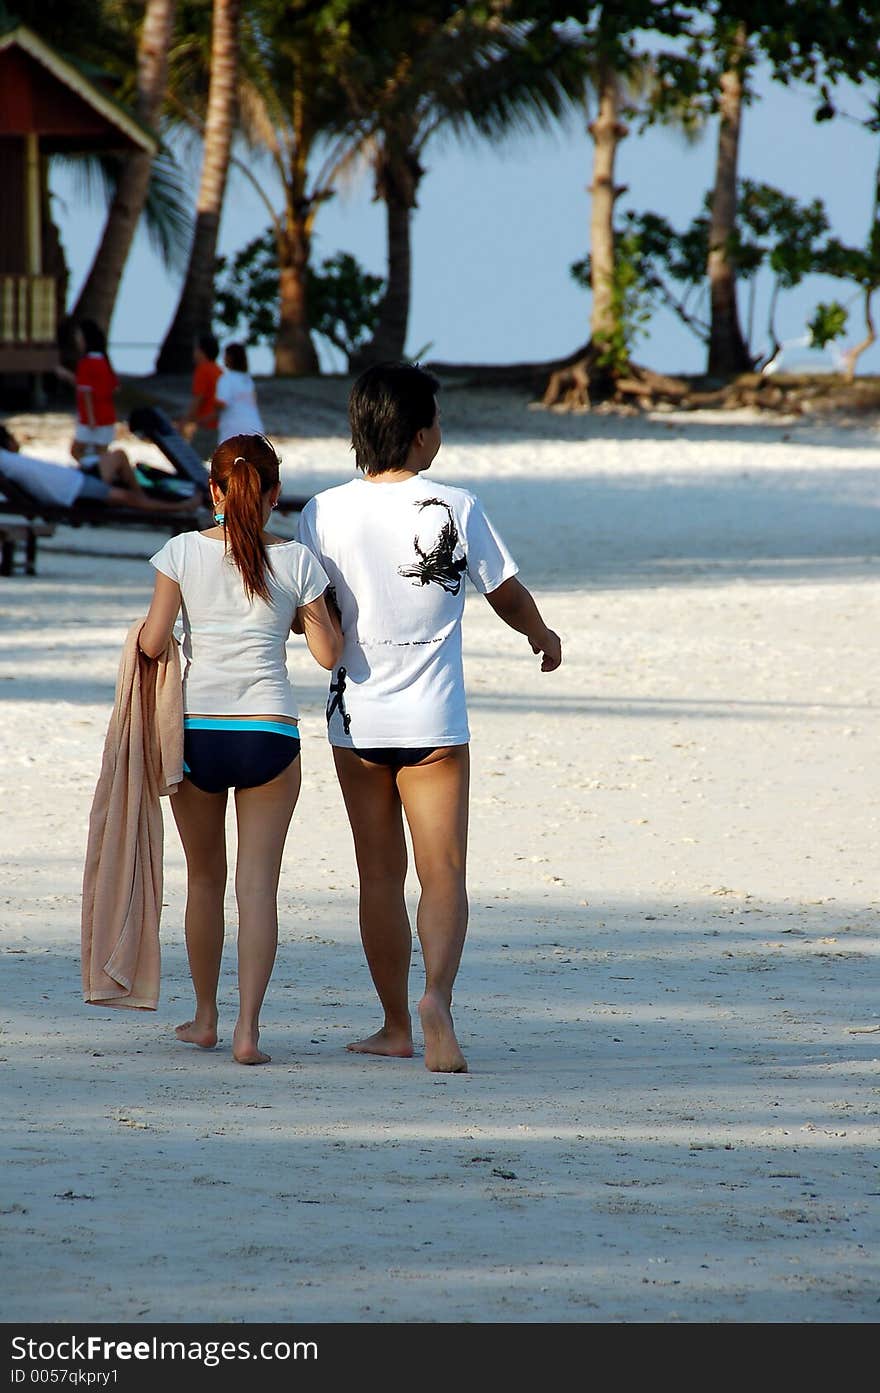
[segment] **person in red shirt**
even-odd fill
[[[219,344],[213,333],[207,332],[199,336],[194,348],[194,370],[191,385],[191,401],[186,415],[174,423],[187,440],[192,440],[198,431],[215,433],[218,425],[218,407],[216,397],[216,385],[223,371],[217,360],[219,353]]]
[[[84,318],[75,328],[75,342],[79,356],[75,374],[64,368],[56,369],[57,374],[75,385],[78,421],[70,451],[81,467],[94,469],[98,457],[106,451],[115,438],[117,419],[114,396],[118,386],[118,379],[110,363],[107,351],[106,335],[95,321]]]

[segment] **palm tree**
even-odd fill
[[[370,122],[370,113],[352,118],[346,106],[339,73],[354,58],[348,36],[347,13],[357,5],[338,0],[250,0],[243,17],[240,57],[239,108],[241,133],[255,155],[266,154],[282,186],[282,208],[277,212],[259,178],[257,161],[232,161],[259,193],[267,209],[278,252],[279,280],[279,328],[274,349],[275,373],[281,376],[318,374],[319,362],[310,331],[307,298],[308,272],[315,219],[322,204],[333,195],[335,181],[352,158]]]
[[[749,94],[748,78],[759,54],[771,62],[773,78],[784,83],[803,78],[816,89],[816,119],[829,119],[834,113],[827,86],[843,76],[857,83],[880,71],[880,9],[875,5],[852,6],[815,0],[714,0],[706,8],[708,28],[703,38],[712,57],[709,74],[720,119],[715,183],[711,201],[710,245],[708,259],[712,311],[708,363],[709,374],[728,375],[753,366],[739,324],[736,302],[736,277],[732,251],[736,226],[739,138],[743,106]]]
[[[597,112],[588,129],[594,144],[590,215],[590,274],[592,297],[590,339],[599,357],[605,356],[615,336],[618,318],[614,292],[615,272],[614,206],[622,190],[615,182],[615,164],[619,143],[627,135],[627,128],[621,119],[621,79],[616,67],[605,54],[600,53],[593,76]]]
[[[746,25],[740,21],[733,24],[719,36],[722,61],[718,98],[719,128],[715,178],[710,205],[709,249],[707,267],[710,289],[711,318],[707,368],[710,375],[729,376],[752,368],[752,360],[740,327],[736,291],[736,273],[731,251],[736,228],[738,162],[741,120],[745,88],[745,75],[751,61]]]
[[[112,200],[100,245],[73,311],[74,318],[90,317],[108,331],[125,266],[137,226],[147,200],[153,160],[148,153],[136,153],[125,162]],[[146,0],[138,47],[135,113],[143,124],[151,128],[157,128],[165,93],[168,57],[176,0]]]
[[[528,130],[548,125],[568,108],[581,79],[572,75],[573,48],[563,40],[554,37],[552,58],[532,44],[532,26],[505,18],[505,5],[482,7],[435,3],[410,10],[396,3],[352,6],[351,40],[360,60],[343,70],[343,81],[352,117],[363,121],[374,177],[376,199],[385,203],[387,219],[387,280],[374,337],[357,355],[357,366],[404,355],[411,291],[411,221],[425,169],[422,162],[426,144],[437,131],[447,127],[460,136],[500,137],[514,129]]]
[[[220,222],[231,155],[236,108],[237,64],[240,9],[240,0],[213,0],[210,58],[210,75],[204,133],[202,170],[196,208],[196,217],[187,271],[174,317],[158,356],[157,372],[186,372],[191,366],[193,341],[200,332],[210,329],[213,311],[214,271]]]

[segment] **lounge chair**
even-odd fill
[[[163,455],[172,465],[178,476],[190,481],[203,491],[205,498],[209,499],[208,483],[209,471],[195,449],[176,429],[164,411],[154,406],[140,406],[133,409],[129,417],[129,427],[133,434],[156,445]],[[308,500],[308,496],[282,495],[277,504],[278,512],[283,514],[300,513]]]
[[[0,576],[8,577],[20,570],[27,575],[36,575],[37,544],[40,538],[51,536],[56,532],[54,524],[41,523],[31,520],[12,521],[8,522],[0,518]],[[16,555],[19,547],[23,547],[23,554],[19,560]]]
[[[210,515],[207,509],[188,511],[140,509],[110,506],[90,500],[75,500],[68,505],[51,501],[30,488],[17,469],[14,477],[4,469],[4,451],[0,451],[0,530],[0,574],[13,574],[16,543],[25,543],[25,573],[35,574],[38,537],[52,535],[55,525],[105,527],[128,527],[163,531],[172,536],[181,531],[210,526]],[[12,461],[25,460],[26,456],[10,455]],[[15,518],[15,522],[7,523],[6,518]]]

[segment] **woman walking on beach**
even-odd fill
[[[303,633],[316,662],[330,670],[342,654],[341,632],[324,599],[328,578],[311,553],[297,542],[279,538],[264,530],[281,491],[278,456],[265,436],[237,435],[217,447],[211,462],[210,487],[216,525],[203,532],[185,532],[171,539],[150,559],[157,572],[153,600],[139,639],[141,651],[153,659],[165,650],[181,607],[183,623],[184,778],[171,803],[187,862],[186,942],[196,1002],[194,1018],[177,1028],[178,1039],[211,1049],[217,1042],[217,992],[224,935],[224,903],[227,874],[225,823],[228,789],[234,788],[238,838],[235,885],[239,921],[238,957],[239,1013],[233,1036],[232,1056],[241,1064],[263,1064],[271,1057],[259,1050],[259,1016],[277,950],[277,889],[284,842],[301,787],[297,701],[287,673],[285,646],[292,627]]]
[[[364,372],[354,384],[349,405],[353,449],[363,477],[315,495],[303,510],[299,535],[327,572],[340,612],[345,648],[333,672],[327,709],[329,739],[353,837],[360,884],[359,919],[366,958],[385,1016],[377,1033],[347,1047],[356,1052],[408,1058],[414,1052],[407,992],[412,937],[403,894],[407,863],[403,816],[409,826],[420,889],[417,922],[427,980],[419,1007],[428,1070],[463,1073],[468,1067],[455,1033],[450,1006],[467,927],[466,856],[469,785],[469,738],[462,664],[461,628],[466,575],[506,623],[525,635],[546,672],[561,664],[560,638],[545,624],[529,591],[516,579],[517,566],[474,495],[424,478],[442,443],[434,377],[415,365],[380,364]]]
[[[257,402],[255,385],[248,369],[247,351],[241,343],[229,343],[224,352],[224,369],[215,384],[215,403],[219,413],[217,432],[218,443],[238,434],[264,434],[264,429]]]

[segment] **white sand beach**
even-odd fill
[[[0,1301],[4,1322],[447,1322],[876,1322],[880,1287],[880,889],[877,878],[880,663],[880,425],[689,413],[627,418],[534,411],[520,395],[449,388],[441,394],[445,443],[432,472],[481,496],[565,649],[562,669],[543,675],[528,647],[471,591],[464,621],[472,735],[471,923],[453,1009],[470,1073],[440,1077],[412,1061],[352,1056],[342,1046],[378,1026],[377,1005],[358,939],[353,849],[324,734],[325,679],[298,638],[289,647],[302,710],[304,787],[281,874],[281,944],[261,1027],[271,1066],[245,1070],[229,1054],[236,993],[234,900],[230,897],[219,1048],[208,1053],[174,1040],[192,1005],[183,938],[184,860],[167,805],[162,997],[155,1014],[85,1007],[79,981],[80,884],[87,826],[124,633],[147,605],[161,532],[61,528],[40,547],[37,576],[0,579],[0,948],[3,966],[0,1227],[7,1251]],[[351,477],[342,381],[259,385],[268,428],[280,446],[290,490],[306,494]],[[65,415],[11,416],[28,452],[64,459],[71,426]],[[412,1001],[420,992],[421,964],[414,954]],[[135,458],[157,457],[130,440]]]

